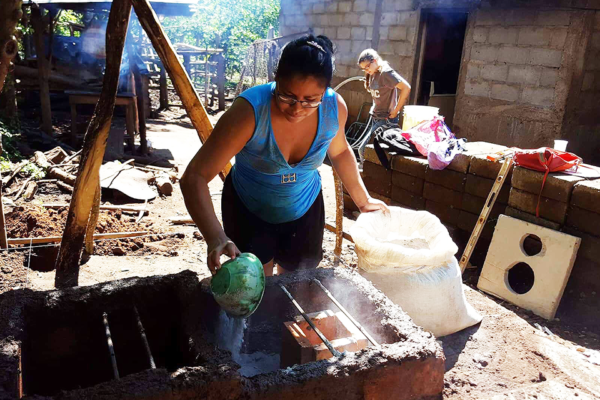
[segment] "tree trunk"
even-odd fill
[[[5,79],[8,73],[12,61],[18,51],[18,44],[15,35],[14,37],[17,24],[22,17],[23,13],[21,9],[22,5],[22,0],[2,0],[2,5],[0,8],[0,92],[2,91]]]
[[[34,28],[35,43],[37,59],[40,93],[41,112],[42,122],[41,127],[42,131],[48,134],[52,134],[51,104],[50,99],[49,82],[50,66],[45,54],[44,37],[45,24],[42,18],[41,11],[38,6],[33,6],[31,10],[32,14],[32,24]]]
[[[205,109],[199,99],[198,95],[193,86],[188,75],[177,57],[169,39],[164,32],[156,15],[149,4],[148,0],[132,0],[133,6],[140,22],[152,43],[170,77],[173,84],[184,106],[191,121],[198,133],[202,143],[206,142],[213,128]],[[229,162],[219,174],[223,181],[231,168],[231,166]]]
[[[106,67],[101,94],[93,116],[85,136],[79,172],[75,184],[60,248],[56,263],[56,272],[55,287],[69,287],[78,285],[79,263],[85,235],[99,179],[99,172],[102,162],[108,137],[116,99],[121,61],[131,10],[131,4],[129,0],[116,0],[112,2],[106,34]]]
[[[14,73],[10,73],[5,79],[4,90],[0,89],[0,116],[8,120],[12,120],[17,118],[18,111],[16,99],[16,93]],[[2,86],[1,81],[0,86]]]

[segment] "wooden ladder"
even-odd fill
[[[506,157],[496,179],[490,192],[466,247],[460,260],[461,273],[465,273],[464,272],[480,236],[485,224],[494,205],[500,191],[513,164],[513,160],[512,156],[506,156]]]

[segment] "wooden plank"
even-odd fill
[[[167,71],[192,123],[199,135],[201,142],[205,143],[212,131],[213,127],[203,106],[190,80],[190,79],[173,48],[169,39],[162,28],[158,19],[147,0],[132,0],[133,6],[141,24],[151,41],[160,58],[163,65]],[[228,163],[219,174],[223,181],[231,168],[231,163]]]
[[[61,245],[56,263],[55,287],[69,287],[78,285],[79,263],[85,235],[97,185],[99,180],[99,171],[101,166],[110,129],[119,81],[119,75],[123,49],[131,11],[131,3],[127,0],[115,0],[112,4],[107,25],[106,44],[106,66],[101,95],[84,139],[83,147],[79,171],[74,188]]]
[[[8,239],[8,244],[11,245],[36,244],[53,243],[58,243],[63,241],[64,237],[56,236],[52,237],[46,237],[24,238],[12,238]],[[136,237],[143,236],[151,234],[151,231],[140,231],[136,232],[123,232],[113,233],[97,234],[93,236],[94,240],[105,239],[116,239]]]
[[[513,160],[512,157],[507,157],[504,162],[489,194],[483,209],[482,210],[476,225],[471,235],[460,261],[459,265],[461,269],[461,273],[464,273],[465,269],[477,243],[500,191],[513,164]]]

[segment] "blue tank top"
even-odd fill
[[[271,101],[275,87],[275,82],[253,87],[239,95],[248,101],[254,109],[255,121],[255,129],[253,135],[236,157],[232,172],[232,182],[238,195],[246,207],[257,216],[268,223],[277,224],[296,220],[304,215],[313,204],[321,189],[321,178],[317,169],[323,162],[330,144],[338,130],[338,110],[336,93],[332,89],[328,88],[318,109],[318,126],[315,138],[306,156],[297,164],[289,165],[280,151],[275,139],[271,123]]]

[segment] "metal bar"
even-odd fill
[[[134,304],[134,307],[133,307],[136,317],[138,328],[140,332],[145,349],[148,356],[151,369],[156,369],[156,365],[153,358],[149,345],[141,319],[136,306]]]
[[[304,311],[301,307],[296,301],[287,289],[281,284],[279,284],[280,287],[288,297],[296,308],[301,314],[302,316],[319,337],[324,344],[328,347],[333,356],[337,357],[341,357],[343,354],[337,351],[329,341],[314,324],[310,318],[306,315]]]
[[[348,312],[334,297],[327,288],[323,286],[319,280],[315,278],[313,280],[325,293],[328,297],[342,312],[365,336],[373,345],[378,347],[379,345],[371,335],[363,328],[361,324],[352,317]]]
[[[103,314],[103,321],[105,328],[105,332],[109,349],[109,353],[110,353],[113,371],[115,379],[120,380],[117,364],[115,353],[109,326],[106,311]]]

